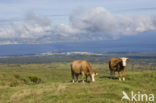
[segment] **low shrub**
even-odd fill
[[[42,82],[41,78],[37,76],[29,76],[30,81],[34,84],[38,84]]]

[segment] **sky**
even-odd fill
[[[156,0],[0,0],[0,45],[7,44],[41,44],[61,42],[78,42],[85,41],[108,40],[115,40],[119,39],[123,36],[140,35],[141,33],[156,30]]]

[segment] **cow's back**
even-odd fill
[[[123,70],[122,62],[121,59],[111,58],[109,62],[109,69],[115,71],[119,71]]]
[[[114,70],[115,69],[114,66],[116,63],[117,59],[115,58],[111,58],[109,61],[109,68],[110,70]]]
[[[81,65],[81,61],[79,60],[74,60],[73,62],[72,60],[71,67],[71,71],[78,74],[80,73]]]
[[[116,62],[118,59],[114,58],[111,58],[109,61],[109,65],[113,66]]]
[[[80,74],[81,72],[85,72],[85,73],[89,71],[89,69],[90,65],[89,65],[88,61],[84,60],[74,60],[73,62],[72,60],[71,67],[72,72],[77,73],[75,74]]]

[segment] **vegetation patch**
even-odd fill
[[[75,83],[71,83],[71,78],[70,63],[58,62],[51,62],[53,63],[31,64],[20,64],[20,66],[17,64],[0,64],[0,103],[120,103],[123,95],[122,92],[125,91],[129,96],[132,90],[136,93],[140,92],[141,93],[154,94],[156,97],[156,69],[156,65],[152,65],[145,64],[143,65],[138,63],[134,64],[128,64],[126,73],[125,77],[127,81],[120,81],[117,79],[110,79],[109,74],[108,63],[99,63],[91,62],[91,65],[94,71],[98,71],[99,75],[95,76],[95,82],[87,83],[88,82],[82,83],[83,82]],[[126,103],[130,101],[125,100],[121,103]],[[140,69],[145,66],[147,69]],[[81,76],[79,76],[79,80],[81,80]],[[116,75],[117,78],[117,72]]]
[[[38,84],[42,82],[42,79],[40,77],[36,76],[29,76],[29,80],[34,84]]]
[[[21,77],[20,75],[16,74],[14,75],[12,76],[14,77],[10,77],[12,78],[8,81],[10,81],[9,85],[10,87],[14,87],[22,85],[27,84],[27,80],[26,79]]]

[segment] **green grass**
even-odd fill
[[[139,90],[142,93],[150,94],[152,93],[156,95],[156,71],[154,70],[147,70],[151,67],[147,65],[128,65],[127,71],[126,74],[126,81],[120,81],[116,79],[114,80],[107,78],[108,75],[109,77],[109,72],[107,64],[97,63],[92,64],[93,70],[99,72],[99,75],[95,76],[96,82],[92,83],[71,83],[71,78],[70,67],[69,63],[64,63],[54,62],[56,63],[40,64],[0,64],[0,103],[120,103],[121,101],[122,95],[122,91],[127,91],[125,92],[129,93],[133,90],[136,94]],[[34,76],[39,78],[43,81],[39,83],[32,83],[32,82],[29,78],[30,76]],[[128,101],[124,100],[126,101],[122,101],[123,103],[127,103]],[[141,68],[146,68],[145,70],[141,70]]]

